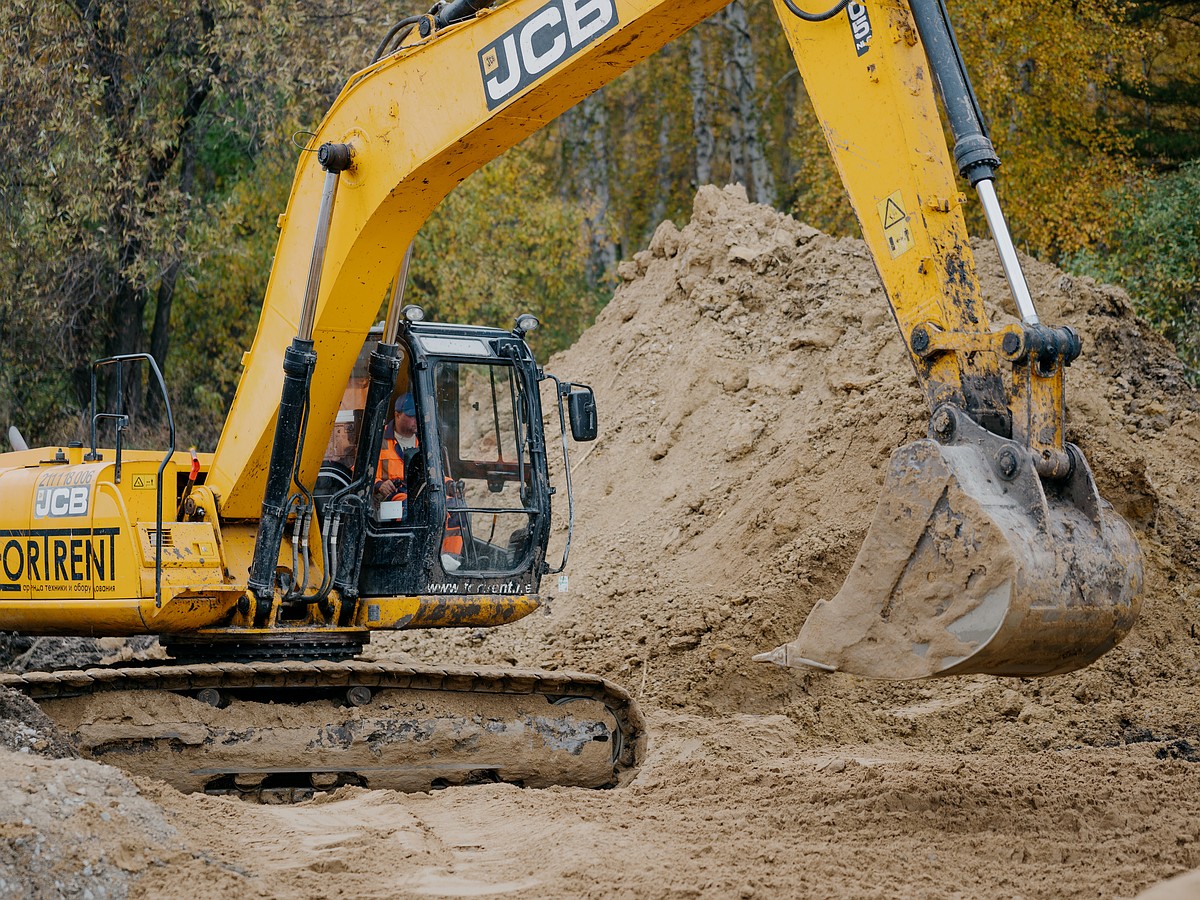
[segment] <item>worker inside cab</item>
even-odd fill
[[[408,487],[406,479],[406,471],[418,447],[416,410],[413,396],[410,391],[398,395],[395,401],[393,416],[385,427],[374,487],[374,496],[379,505],[379,519],[396,521],[404,519],[407,513]]]
[[[378,504],[378,519],[382,521],[407,521],[410,515],[409,498],[410,480],[413,476],[414,459],[418,453],[418,430],[415,401],[411,392],[404,392],[396,397],[392,419],[385,425],[374,489],[374,497]],[[441,561],[445,572],[453,572],[461,566],[463,547],[461,515],[448,513],[441,551]],[[464,505],[457,496],[451,479],[446,477],[447,506],[455,507]]]

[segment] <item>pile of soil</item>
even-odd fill
[[[8,852],[30,805],[41,811],[34,827],[54,849],[55,870],[32,870],[37,896],[78,896],[78,872],[115,858],[80,839],[81,821],[100,842],[134,841],[146,867],[114,878],[109,896],[614,896],[1131,897],[1156,882],[1200,866],[1200,720],[1197,716],[1200,543],[1200,405],[1170,347],[1135,317],[1123,292],[1029,261],[1026,271],[1044,321],[1076,327],[1086,351],[1068,372],[1069,433],[1095,469],[1101,492],[1133,526],[1146,554],[1146,593],[1141,619],[1126,642],[1081,673],[1039,680],[976,677],[898,684],[778,668],[750,658],[794,637],[812,604],[837,592],[867,530],[891,450],[924,435],[928,414],[869,256],[860,241],[832,238],[746,199],[741,188],[703,188],[685,229],[664,223],[647,249],[621,265],[622,285],[593,328],[547,367],[564,378],[593,385],[601,408],[601,437],[571,458],[577,516],[567,592],[551,593],[547,612],[493,631],[386,635],[369,647],[376,656],[591,670],[627,686],[647,710],[652,738],[646,764],[630,786],[608,792],[482,786],[411,796],[352,788],[294,807],[255,807],[226,799],[184,795],[80,761],[23,760],[41,778],[73,779],[85,793],[99,785],[146,812],[140,821],[83,819],[57,794],[0,807]],[[994,302],[1008,295],[995,252],[982,243],[975,248],[993,323],[1014,320]],[[3,792],[31,782],[30,769],[0,777]],[[1196,879],[1156,893],[1190,897]]]
[[[1070,324],[1082,335],[1085,355],[1068,369],[1068,434],[1090,460],[1102,493],[1133,526],[1146,555],[1146,591],[1140,621],[1130,637],[1098,663],[1074,675],[1041,680],[966,678],[895,685],[781,669],[750,658],[793,638],[815,601],[836,594],[867,531],[892,449],[925,435],[929,414],[867,251],[861,241],[832,238],[769,208],[747,203],[739,187],[699,191],[692,221],[682,232],[664,222],[646,249],[620,267],[625,282],[589,332],[548,367],[558,375],[594,385],[603,421],[596,444],[577,447],[572,461],[579,529],[572,547],[570,593],[552,595],[551,613],[499,630],[444,637],[398,635],[396,643],[420,657],[583,668],[618,680],[653,705],[708,715],[785,713],[813,746],[883,742],[939,750],[1002,750],[1105,746],[1150,738],[1200,746],[1195,710],[1200,592],[1193,575],[1200,563],[1200,478],[1193,464],[1200,440],[1200,404],[1169,344],[1136,319],[1123,291],[1028,260],[1025,271],[1044,322]],[[990,243],[974,246],[992,324],[1012,323],[1002,270]]]
[[[12,689],[0,687],[0,747],[16,753],[34,754],[51,758],[65,758],[79,756],[75,748],[69,740],[30,698]]]

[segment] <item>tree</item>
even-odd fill
[[[692,116],[695,168],[694,182],[697,187],[711,183],[715,150],[714,124],[709,101],[709,86],[704,42],[701,38],[701,30],[698,26],[690,33],[688,51],[690,97],[692,102]]]
[[[105,354],[149,349],[162,364],[196,434],[214,438],[261,302],[298,148],[289,137],[317,121],[347,77],[368,59],[396,12],[377,0],[160,0],[12,0],[0,7],[0,28],[9,41],[0,59],[0,326],[0,414],[45,441],[78,434],[75,417],[88,399],[88,360]],[[756,199],[779,204],[827,231],[858,233],[770,3],[738,1],[470,180],[442,206],[419,239],[412,296],[443,318],[505,324],[518,307],[532,307],[546,319],[543,347],[562,347],[592,320],[621,253],[643,245],[663,218],[685,222],[698,184],[742,180]],[[993,138],[1004,161],[998,188],[1021,248],[1053,261],[1117,246],[1140,208],[1121,198],[1139,192],[1143,176],[1167,173],[1196,152],[1200,73],[1200,3],[1181,0],[1086,0],[1066,5],[1017,0],[1001,6],[977,0],[954,0],[951,13]],[[480,204],[511,211],[509,228],[491,228]],[[975,232],[984,228],[975,204],[967,205]]]
[[[1123,9],[1125,26],[1142,31],[1141,53],[1135,58],[1128,60],[1118,69],[1115,87],[1118,97],[1113,104],[1113,112],[1141,160],[1158,169],[1170,169],[1198,156],[1200,145],[1200,2],[1181,2],[1177,0],[1130,0]]]
[[[1138,312],[1175,343],[1178,353],[1187,366],[1193,382],[1200,381],[1200,214],[1200,162],[1191,162],[1172,172],[1144,182],[1139,190],[1126,193],[1115,199],[1121,225],[1105,243],[1077,254],[1071,262],[1072,269],[1127,288]]]
[[[336,83],[329,76],[348,71],[344,41],[325,42],[309,20],[332,13],[314,0],[299,6],[279,0],[243,5],[214,0],[14,0],[0,8],[0,30],[11,38],[12,49],[0,63],[0,223],[7,244],[21,255],[0,270],[0,325],[5,339],[0,360],[5,392],[33,435],[51,438],[76,429],[59,418],[64,409],[84,407],[89,397],[89,362],[93,357],[149,350],[166,367],[176,290],[182,273],[208,250],[188,240],[191,226],[272,139],[282,118],[307,103],[323,110]],[[124,403],[135,411],[143,398],[131,378]],[[353,25],[355,10],[338,11],[339,25]],[[358,34],[356,54],[360,62],[367,42]]]
[[[608,128],[608,112],[605,96],[602,90],[585,99],[561,116],[560,128],[563,158],[561,183],[564,195],[575,197],[583,214],[583,225],[588,253],[586,272],[591,283],[598,284],[614,270],[619,254],[618,244],[610,229],[611,200]]]
[[[530,339],[542,356],[566,347],[589,325],[601,307],[603,296],[589,274],[588,209],[561,197],[548,173],[551,165],[538,156],[536,145],[516,148],[478,171],[443,201],[417,237],[406,301],[423,305],[431,318],[443,321],[510,327],[518,313],[533,312],[543,323]]]
[[[726,93],[730,104],[729,127],[730,179],[744,184],[751,200],[774,205],[776,196],[774,175],[769,166],[764,149],[757,84],[756,57],[748,19],[742,0],[734,0],[723,12],[723,24],[728,34],[730,51],[723,71]]]

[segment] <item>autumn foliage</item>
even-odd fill
[[[88,361],[107,354],[150,351],[166,372],[185,439],[211,447],[238,377],[240,356],[252,337],[295,161],[304,139],[348,75],[366,63],[400,11],[374,0],[157,0],[11,0],[0,8],[0,237],[0,424],[18,423],[32,440],[74,438],[88,398]],[[507,326],[518,312],[533,311],[545,322],[539,353],[569,345],[608,297],[618,259],[637,250],[665,217],[683,223],[698,185],[742,181],[751,196],[835,233],[857,233],[769,2],[738,0],[465,183],[435,214],[418,239],[409,296],[439,318]],[[1156,236],[1195,237],[1195,203],[1171,199],[1193,188],[1194,168],[1178,169],[1200,151],[1200,3],[1088,0],[1072,3],[957,1],[949,7],[990,132],[1004,162],[998,189],[1020,248],[1124,284],[1176,341],[1195,333],[1196,273],[1183,252],[1153,255]],[[128,404],[154,418],[154,402],[127,384]]]

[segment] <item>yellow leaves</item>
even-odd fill
[[[1085,0],[1072,4],[1048,4],[1039,0],[1012,0],[1003,4],[972,0],[958,0],[949,9],[968,70],[993,141],[1003,162],[997,186],[1016,240],[1027,251],[1056,260],[1103,235],[1112,217],[1111,192],[1125,182],[1134,167],[1129,160],[1130,140],[1116,127],[1112,86],[1119,68],[1139,55],[1146,35],[1121,23],[1118,4],[1109,0]],[[797,158],[796,214],[821,228],[851,234],[858,233],[828,161],[819,127],[805,107],[792,146]],[[986,227],[977,204],[968,203],[967,212],[973,232],[983,233]]]
[[[566,346],[591,320],[600,304],[583,274],[586,249],[582,245],[582,211],[558,195],[545,167],[528,148],[517,148],[474,174],[442,203],[419,234],[412,269],[409,298],[427,307],[430,316],[438,320],[509,327],[517,313],[534,312],[544,323],[537,335],[543,354]]]

